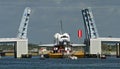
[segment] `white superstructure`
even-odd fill
[[[68,33],[64,33],[62,34],[56,33],[54,36],[56,46],[57,45],[66,45],[70,43],[70,37]]]

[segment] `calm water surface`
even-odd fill
[[[12,57],[2,57],[0,60],[0,69],[120,69],[120,58],[110,57],[106,59],[90,58],[81,58],[77,60],[65,59],[55,59],[47,58],[44,60],[40,60],[39,57],[33,57],[29,59],[16,59]]]

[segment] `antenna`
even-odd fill
[[[63,34],[63,29],[62,24],[62,20],[60,20],[60,34]]]

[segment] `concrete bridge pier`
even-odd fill
[[[120,43],[117,43],[116,46],[116,57],[120,58]]]
[[[22,58],[22,55],[25,55],[23,54],[27,55],[28,53],[28,39],[24,39],[16,38],[0,38],[0,43],[14,43],[14,57],[17,58]]]
[[[28,54],[28,40],[26,39],[20,39],[22,40],[18,40],[16,43],[15,50],[15,56],[14,54],[15,58],[21,58],[23,54]]]

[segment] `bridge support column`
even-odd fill
[[[120,43],[117,43],[116,46],[116,56],[119,57],[120,57]]]
[[[15,49],[16,47],[15,54],[15,58],[21,58],[21,55],[24,54],[28,54],[28,39],[21,39],[16,42],[16,46]]]
[[[101,54],[101,41],[98,39],[90,39],[90,54],[97,55],[97,54]]]

